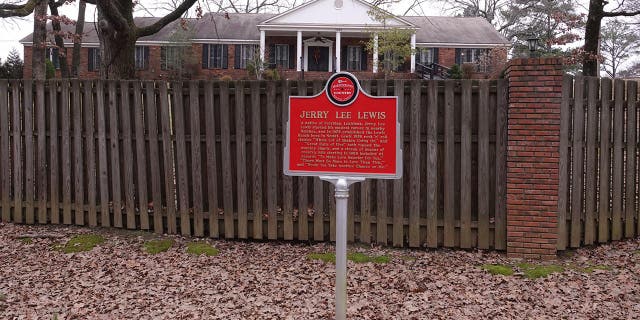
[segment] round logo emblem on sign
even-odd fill
[[[330,100],[335,104],[340,106],[344,106],[348,105],[355,100],[358,93],[358,85],[354,77],[349,74],[337,74],[330,78],[327,88],[327,93]]]

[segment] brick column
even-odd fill
[[[536,58],[534,59],[513,59],[508,65],[506,74],[509,84],[507,173],[507,252],[510,257],[541,259],[556,259],[559,168],[560,115],[563,70],[561,58]]]

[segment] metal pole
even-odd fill
[[[346,288],[346,269],[347,219],[347,209],[349,194],[348,184],[346,179],[340,177],[335,184],[336,212],[336,275],[335,290],[336,320],[346,320],[346,305],[347,301]]]

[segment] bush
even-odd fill
[[[231,81],[232,79],[233,78],[229,75],[224,75],[220,77],[219,80],[222,81]]]
[[[46,74],[46,79],[52,79],[56,77],[55,72],[56,72],[54,64],[48,59],[46,59],[46,71],[45,76]]]
[[[452,79],[462,79],[463,73],[462,75],[462,71],[459,65],[455,64],[453,65],[452,65],[449,71],[449,78]]]

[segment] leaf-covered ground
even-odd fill
[[[334,251],[330,244],[305,245],[301,244],[224,241],[207,241],[219,251],[211,256],[186,253],[187,244],[195,240],[173,237],[172,248],[154,255],[144,251],[144,242],[158,238],[149,233],[67,227],[33,227],[0,223],[0,319],[332,319],[334,306],[333,294],[335,270],[333,263],[308,259],[308,254]],[[636,239],[569,252],[553,264],[565,270],[542,278],[528,279],[524,271],[533,265],[505,258],[505,254],[446,250],[406,250],[352,246],[349,251],[391,258],[389,263],[348,263],[348,318],[354,319],[640,319],[640,241]],[[64,253],[60,247],[75,235],[87,233],[102,235],[104,241],[88,252]],[[496,265],[515,271],[512,276],[494,275],[485,270],[487,265]]]

